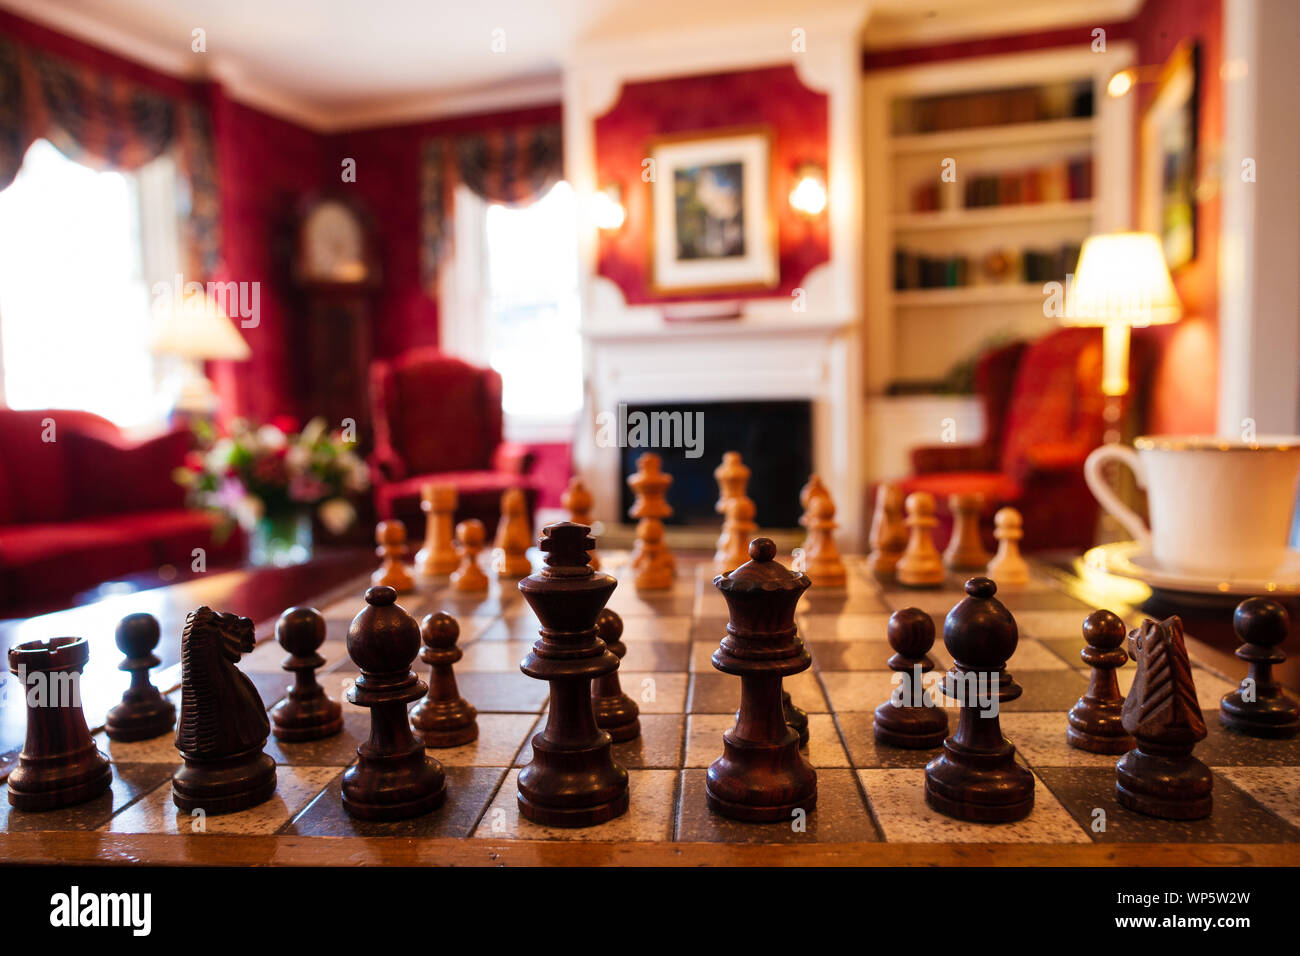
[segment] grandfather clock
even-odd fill
[[[371,438],[367,384],[372,345],[372,325],[382,284],[372,219],[353,198],[333,194],[310,197],[297,212],[291,272],[298,299],[292,348],[296,391],[305,416],[323,416],[332,428],[340,428],[345,419],[355,419],[362,452],[369,451]]]

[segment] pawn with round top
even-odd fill
[[[410,721],[415,732],[429,749],[462,746],[478,738],[477,711],[459,693],[452,666],[463,657],[463,651],[456,645],[461,629],[452,615],[442,611],[425,616],[421,623],[420,634],[424,645],[420,652],[420,659],[431,666],[428,692],[411,712]]]
[[[316,680],[315,671],[326,663],[318,652],[326,637],[326,623],[320,612],[313,607],[292,607],[283,612],[276,624],[276,636],[281,647],[289,653],[281,667],[294,675],[294,683],[289,689],[288,696],[272,709],[272,732],[279,741],[302,742],[320,739],[342,732],[342,704],[329,698]]]
[[[929,654],[935,639],[935,625],[932,617],[920,608],[908,607],[894,612],[889,619],[887,629],[888,640],[895,652],[888,661],[888,666],[901,677],[891,697],[876,708],[874,720],[874,737],[878,744],[909,749],[931,749],[941,746],[948,733],[948,716],[924,685],[923,675],[934,669],[934,663]]]
[[[594,527],[592,515],[593,497],[581,478],[575,475],[571,477],[565,491],[561,496],[561,506],[569,512],[569,520],[573,523],[590,527]],[[589,552],[590,559],[589,566],[594,570],[600,570],[601,564],[597,553],[594,549]]]
[[[131,682],[120,703],[111,709],[107,716],[105,731],[109,739],[126,742],[149,739],[173,731],[176,717],[175,706],[163,696],[150,681],[149,671],[161,662],[153,652],[160,640],[160,627],[154,615],[142,612],[128,615],[121,620],[115,631],[115,642],[126,658],[119,665],[119,669],[131,673]]]
[[[426,754],[423,744],[413,736],[407,717],[407,705],[425,695],[428,686],[409,669],[421,644],[419,625],[396,601],[396,591],[388,587],[371,587],[365,594],[366,607],[352,621],[346,638],[349,655],[362,673],[348,693],[350,703],[371,709],[370,738],[357,748],[358,761],[343,774],[342,803],[349,814],[365,820],[399,820],[421,815],[440,807],[446,796],[445,776],[441,763]]]
[[[405,563],[407,552],[407,533],[404,523],[398,520],[380,521],[376,528],[376,555],[382,559],[381,567],[371,575],[372,586],[390,587],[399,593],[408,593],[414,589],[414,581]]]
[[[928,804],[943,814],[962,820],[991,823],[1012,822],[1028,816],[1034,805],[1034,777],[1017,763],[1015,747],[1003,737],[1000,726],[1000,705],[1019,698],[1023,690],[1004,669],[1019,643],[1016,621],[996,597],[997,585],[989,578],[977,577],[965,582],[966,597],[948,612],[944,627],[944,643],[954,662],[944,679],[944,693],[961,703],[956,733],[944,740],[943,753],[930,761],[925,770],[925,793]]]
[[[451,585],[453,590],[464,593],[477,593],[486,591],[489,586],[489,580],[479,564],[479,555],[485,547],[486,531],[482,522],[477,519],[469,519],[456,525],[456,551],[460,562],[458,567],[450,576]]]
[[[906,523],[909,530],[908,542],[896,565],[896,579],[899,584],[910,587],[939,587],[945,582],[945,571],[942,558],[933,540],[933,534],[938,522],[935,516],[935,500],[932,494],[925,492],[914,492],[905,499]]]
[[[639,706],[622,690],[618,670],[592,680],[592,700],[597,726],[609,733],[614,742],[623,742],[640,737]],[[628,651],[622,640],[624,625],[621,617],[613,610],[604,607],[596,618],[596,634],[621,662]]]
[[[1082,629],[1086,645],[1079,655],[1091,668],[1090,682],[1084,695],[1073,705],[1068,714],[1067,743],[1072,747],[1094,753],[1109,754],[1123,754],[1134,746],[1134,740],[1122,726],[1124,697],[1120,692],[1115,670],[1127,663],[1128,653],[1124,645],[1126,633],[1123,621],[1112,612],[1103,609],[1092,612],[1084,621]]]
[[[1235,633],[1242,642],[1235,655],[1249,664],[1248,674],[1237,690],[1222,697],[1219,714],[1222,725],[1232,731],[1260,738],[1290,738],[1300,732],[1300,706],[1285,694],[1273,675],[1274,666],[1283,663],[1288,655],[1280,647],[1289,630],[1289,616],[1284,606],[1276,601],[1261,597],[1252,597],[1241,602],[1235,610],[1233,620]]]
[[[1002,586],[1017,586],[1026,584],[1030,581],[1029,566],[1020,553],[1020,542],[1023,537],[1023,520],[1019,511],[1011,506],[998,509],[994,520],[995,526],[994,535],[998,542],[997,552],[988,564],[987,574]]]

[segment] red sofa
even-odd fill
[[[491,535],[499,519],[501,494],[508,488],[522,488],[525,493],[530,519],[536,503],[536,485],[528,476],[532,457],[525,446],[503,442],[502,380],[494,369],[476,367],[432,348],[420,348],[391,361],[376,361],[371,366],[370,385],[375,447],[369,461],[378,514],[381,519],[399,518],[406,524],[410,542],[423,536],[424,516],[420,508],[421,488],[429,482],[453,485],[458,491],[457,520],[480,519]]]
[[[985,409],[986,437],[980,444],[923,447],[912,450],[913,475],[900,483],[905,493],[922,490],[935,494],[940,525],[935,536],[941,547],[952,527],[947,505],[948,495],[959,492],[982,493],[986,502],[983,529],[987,545],[992,546],[992,514],[999,506],[1013,505],[1023,513],[1026,551],[1058,549],[1083,550],[1094,544],[1098,507],[1083,478],[1083,460],[1102,441],[1105,428],[1101,382],[1101,329],[1064,327],[1031,342],[1019,342],[985,353],[976,368],[976,387]],[[1146,350],[1135,340],[1130,358],[1130,380],[1136,384],[1145,380]]]
[[[188,430],[175,430],[144,442],[129,442],[111,422],[87,412],[64,410],[19,411],[0,408],[0,606],[0,610],[29,607],[59,601],[109,580],[170,565],[185,573],[191,568],[193,548],[205,548],[208,568],[241,560],[245,541],[238,533],[219,543],[214,539],[215,518],[207,512],[185,508],[185,492],[171,477],[193,444]]]

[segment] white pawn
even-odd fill
[[[1003,507],[996,512],[994,536],[998,541],[998,551],[987,565],[987,575],[1000,586],[1013,585],[1023,585],[1029,583],[1029,566],[1020,553],[1020,542],[1023,537],[1023,520],[1019,511],[1011,507]]]

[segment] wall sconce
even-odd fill
[[[616,231],[624,224],[626,212],[622,202],[622,189],[620,184],[614,183],[605,186],[593,195],[591,201],[591,214],[598,229],[605,231]]]
[[[795,169],[796,184],[789,194],[790,205],[798,212],[809,217],[817,216],[824,210],[827,204],[826,174],[824,168],[814,163],[803,163]]]
[[[1141,83],[1153,82],[1159,78],[1162,67],[1158,66],[1143,66],[1127,68],[1119,71],[1112,75],[1107,84],[1107,94],[1113,98],[1120,98],[1124,96],[1135,86]]]

